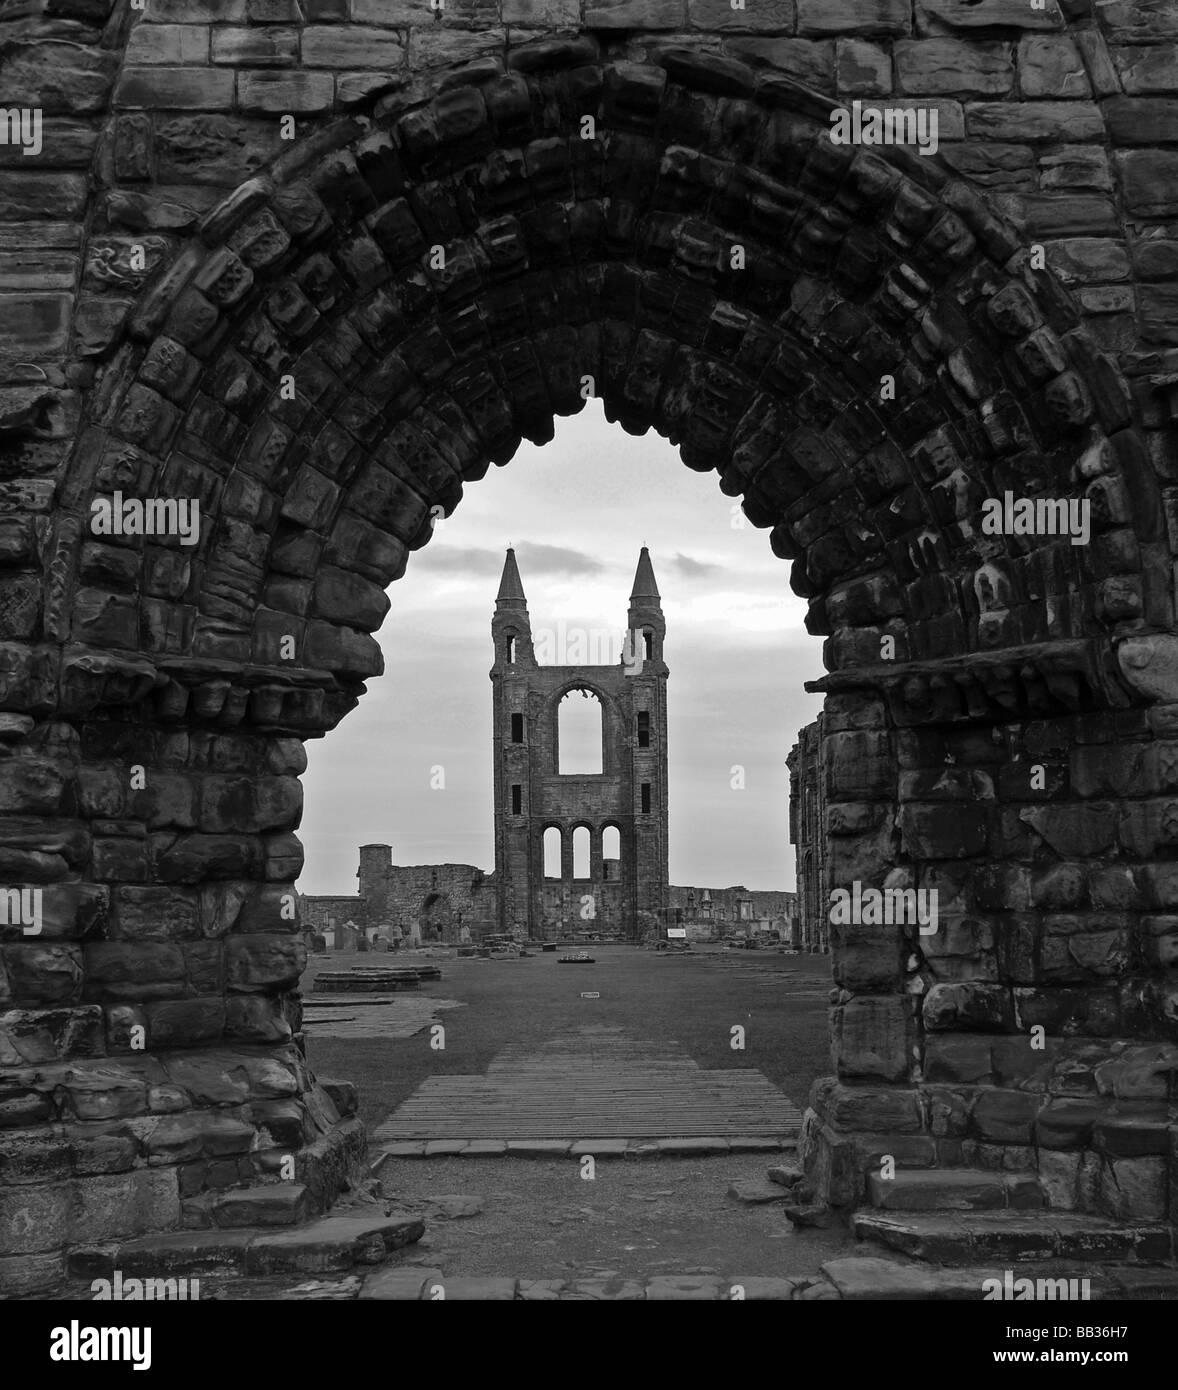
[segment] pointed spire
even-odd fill
[[[641,549],[632,592],[630,597],[632,602],[637,599],[653,600],[657,603],[661,601],[647,547],[643,545]]]
[[[506,557],[496,602],[498,607],[508,606],[513,607],[526,607],[526,599],[515,557],[514,549],[509,547],[506,552]]]

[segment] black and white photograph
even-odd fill
[[[337,1374],[357,1338],[377,1352],[394,1303],[774,1302],[826,1376],[878,1371],[904,1353],[968,1372],[1010,1364],[1155,1367],[1171,1335],[1161,1304],[1178,1301],[1178,0],[0,0],[0,1303],[9,1370],[95,1363],[165,1376],[260,1373],[285,1351],[306,1374]],[[616,1330],[628,1331],[657,1375],[688,1350],[677,1315],[440,1312],[410,1314],[423,1345],[384,1373],[439,1373],[453,1327],[506,1357],[508,1328],[532,1335],[512,1371],[618,1373]],[[712,1310],[706,1328],[777,1357],[782,1324]],[[895,1302],[937,1304],[914,1325]]]

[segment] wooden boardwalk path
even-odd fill
[[[438,1076],[428,1079],[377,1128],[377,1141],[511,1139],[651,1138],[729,1136],[796,1137],[802,1119],[796,1106],[758,1071],[747,1069],[702,1070],[673,1044],[663,1045],[629,1037],[617,1029],[585,1028],[538,1045],[515,1044],[497,1055],[483,1075]]]

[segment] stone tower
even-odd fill
[[[642,914],[660,914],[667,902],[668,860],[665,622],[648,550],[641,548],[620,659],[602,664],[541,665],[536,655],[551,656],[553,629],[533,635],[514,550],[508,549],[492,624],[495,857],[501,931],[523,926],[534,937],[553,937],[576,930],[621,930],[628,938],[639,934]],[[559,710],[562,701],[578,692],[597,698],[601,708],[601,773],[559,773]],[[554,655],[592,655],[594,634],[567,632],[561,626]],[[544,836],[553,827],[560,835],[560,877],[545,877]],[[573,833],[583,826],[589,833],[588,874],[574,875]],[[611,828],[617,831],[618,858],[603,856],[603,837]]]

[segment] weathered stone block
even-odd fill
[[[186,67],[127,67],[121,75],[115,97],[116,103],[123,108],[217,111],[232,109],[234,94],[234,73]]]
[[[1092,96],[1092,90],[1083,58],[1075,41],[1066,35],[1028,35],[1020,40],[1018,47],[1018,69],[1021,96],[1031,98],[1083,98]]]
[[[334,97],[334,79],[330,73],[308,72],[285,72],[263,70],[254,72],[240,72],[237,76],[238,106],[242,111],[253,114],[286,115],[315,115],[331,111]]]
[[[1012,47],[1009,43],[965,41],[948,38],[921,39],[896,42],[893,51],[898,83],[903,93],[917,95],[944,95],[956,97],[1004,94],[1012,89],[1014,78]]]
[[[1168,1192],[1166,1158],[1158,1157],[1106,1159],[1101,1163],[1098,1194],[1098,1208],[1106,1215],[1123,1220],[1160,1220],[1166,1216]]]
[[[1178,215],[1178,152],[1162,150],[1142,150],[1117,153],[1116,159],[1120,174],[1126,210],[1133,215],[1149,217],[1170,217]]]
[[[1178,43],[1155,42],[1145,46],[1112,46],[1111,56],[1124,91],[1132,95],[1162,95],[1178,93]]]
[[[10,992],[7,997],[14,1002],[26,1006],[44,1004],[69,1004],[78,1001],[82,986],[82,948],[70,945],[41,946],[19,943],[0,947],[0,980],[7,979]],[[5,992],[0,984],[0,1000]]]
[[[182,952],[178,946],[163,943],[135,944],[120,942],[97,942],[84,945],[85,985],[87,997],[114,1001],[159,998],[177,994],[183,989],[184,965]]]
[[[301,939],[287,936],[272,936],[257,935],[246,938],[229,938],[226,943],[226,978],[230,989],[248,991],[294,988],[306,964],[306,948]]]
[[[804,37],[848,33],[861,37],[895,35],[909,33],[910,15],[908,7],[899,0],[798,0],[797,32]]]
[[[776,37],[757,37],[731,37],[724,46],[727,52],[757,66],[764,65],[822,90],[830,90],[834,85],[835,55],[833,40],[821,41]]]
[[[1082,1156],[1079,1152],[1054,1151],[1044,1148],[1039,1151],[1037,1157],[1037,1170],[1039,1182],[1051,1209],[1069,1211],[1075,1210],[1079,1194],[1079,1181]]]
[[[75,1188],[71,1181],[29,1186],[23,1185],[0,1188],[0,1247],[9,1253],[34,1254],[62,1248],[76,1237],[71,1222]]]
[[[120,57],[117,51],[77,42],[33,39],[24,40],[14,36],[9,42],[5,57],[5,100],[13,106],[40,109],[46,114],[64,112],[73,115],[93,114],[105,110]]]
[[[841,1078],[874,1078],[887,1081],[906,1080],[909,1066],[911,1022],[905,1000],[901,998],[858,997],[832,1010],[833,1039],[832,1056]]]
[[[1013,1020],[1013,1008],[1009,991],[1000,985],[977,983],[934,984],[926,994],[923,1005],[923,1020],[926,1028],[939,1031],[951,1030],[970,1031],[1007,1031]]]
[[[1036,1117],[1034,1133],[1036,1142],[1045,1149],[1079,1150],[1090,1147],[1094,1125],[1106,1111],[1108,1105],[1097,1098],[1051,1099]]]
[[[944,804],[907,802],[900,807],[899,818],[903,851],[916,859],[944,859],[967,858],[985,853],[988,837],[988,814],[983,806],[969,804],[956,806],[951,809]]]
[[[398,35],[387,30],[356,24],[341,26],[311,25],[302,28],[301,53],[303,63],[310,67],[343,68],[353,69],[376,68],[394,71],[401,66],[405,52]]]
[[[225,1029],[226,1005],[220,997],[173,1001],[147,1004],[144,1011],[147,1019],[147,1036],[149,1044],[153,1049],[197,1046],[218,1040]]]
[[[951,1082],[976,1083],[990,1080],[993,1068],[991,1052],[992,1042],[988,1038],[972,1036],[944,1036],[934,1035],[927,1038],[925,1043],[924,1076],[928,1082]]]
[[[177,1177],[175,1169],[141,1169],[126,1173],[104,1175],[79,1179],[74,1186],[74,1205],[71,1215],[69,1239],[74,1243],[88,1243],[170,1229],[178,1224],[180,1214]]]
[[[247,68],[281,66],[294,66],[298,61],[298,32],[297,28],[268,25],[264,27],[218,27],[211,30],[213,62]]]
[[[191,24],[140,24],[131,32],[125,51],[125,61],[129,66],[152,65],[206,64],[209,58],[210,30],[206,26]]]
[[[64,1060],[70,1057],[99,1056],[105,1051],[102,1011],[95,1006],[72,1009],[32,1010],[13,1010],[0,1012],[0,1066],[21,1067]]]
[[[969,102],[965,111],[966,132],[970,139],[976,139],[1033,143],[1052,141],[1099,141],[1105,138],[1104,121],[1099,108],[1089,100],[1065,102],[1044,101],[995,103]]]
[[[1044,1103],[1044,1096],[1013,1091],[986,1089],[978,1094],[971,1113],[971,1121],[974,1132],[982,1139],[1000,1143],[1030,1144],[1035,1120]]]

